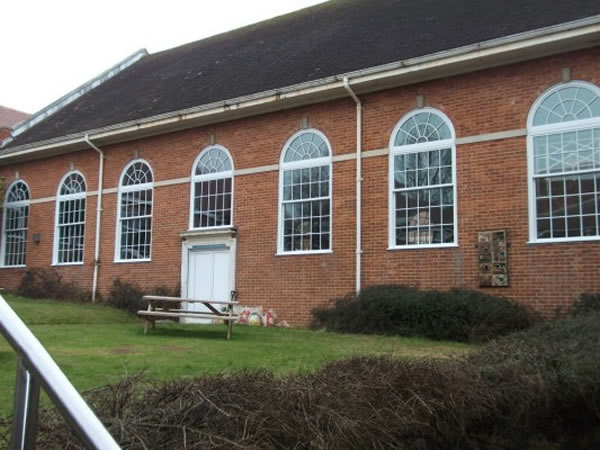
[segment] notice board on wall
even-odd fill
[[[504,287],[508,286],[508,268],[507,253],[506,230],[497,230],[495,231],[483,231],[478,233],[478,246],[479,282],[479,287]]]

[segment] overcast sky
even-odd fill
[[[8,0],[2,2],[0,21],[0,105],[30,113],[34,113],[73,89],[84,83],[141,48],[145,48],[151,53],[173,47],[322,2],[322,0],[101,0]]]

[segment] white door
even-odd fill
[[[229,300],[231,288],[230,283],[230,252],[229,248],[213,249],[190,249],[188,252],[188,266],[187,293],[186,297],[194,299],[225,301]],[[196,303],[188,303],[186,309],[200,312],[209,310],[204,305]],[[209,321],[186,320],[187,323],[200,323]],[[223,305],[214,305],[217,309]]]

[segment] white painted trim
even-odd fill
[[[27,241],[29,233],[29,223],[31,215],[31,190],[27,182],[24,179],[18,178],[13,180],[5,191],[4,200],[4,207],[2,213],[2,230],[0,242],[0,268],[13,268],[26,267],[27,255],[29,246]],[[21,265],[5,265],[5,258],[6,234],[6,208],[8,203],[7,199],[8,193],[18,181],[22,183],[27,187],[30,199],[26,201],[12,202],[17,206],[28,206],[27,224],[27,228],[25,236],[26,237],[25,256],[25,264]]]
[[[458,182],[457,178],[456,144],[455,146],[456,137],[453,123],[447,115],[438,109],[427,107],[415,109],[406,113],[398,122],[391,133],[389,141],[388,174],[388,250],[401,250],[415,248],[436,248],[458,246],[458,209],[457,186]],[[395,219],[396,213],[395,208],[394,183],[395,185],[394,168],[394,158],[396,155],[417,153],[435,150],[447,149],[451,148],[452,160],[453,194],[454,198],[453,207],[454,242],[449,243],[397,246],[395,238]],[[451,134],[451,138],[442,140],[406,145],[396,146],[395,143],[396,136],[405,122],[417,114],[423,113],[428,112],[441,118],[449,128]]]
[[[189,223],[188,221],[189,230],[202,229],[215,229],[232,227],[234,223],[234,199],[235,195],[234,182],[234,178],[235,168],[232,156],[228,149],[221,145],[213,144],[204,148],[195,159],[191,171],[190,183],[189,208]],[[227,178],[231,178],[231,198],[230,221],[229,225],[209,227],[194,227],[194,215],[195,183],[210,180],[224,179]],[[202,156],[210,150],[215,148],[222,151],[228,156],[232,169],[228,171],[225,171],[212,174],[199,175],[195,175],[196,168]]]
[[[600,96],[600,88],[594,84],[586,81],[578,80],[572,80],[574,81],[562,82],[554,85],[545,90],[534,102],[529,111],[527,118],[527,130],[531,131],[533,129],[538,130],[539,128],[541,133],[546,133],[556,130],[547,131],[545,128],[549,125],[535,126],[533,123],[534,116],[542,102],[556,91],[568,87],[576,87],[588,89],[596,93],[596,95]],[[563,129],[562,125],[570,123],[566,122],[561,124],[551,124],[556,128]],[[575,121],[573,122],[584,123],[583,119],[582,121]]]
[[[81,266],[85,263],[81,262],[73,263],[56,263],[54,262],[50,265],[54,267],[73,266]]]
[[[83,244],[82,257],[85,258],[85,231],[87,219],[87,207],[88,205],[86,192],[88,184],[84,175],[78,170],[70,170],[63,175],[58,184],[55,205],[55,212],[54,233],[52,257],[52,265],[72,265],[83,264],[83,259],[81,262],[59,263],[58,260],[58,252],[59,226],[58,222],[59,216],[59,206],[61,201],[66,201],[80,199],[85,199],[84,217],[83,226],[84,224],[83,233]],[[85,191],[79,194],[61,195],[60,193],[62,186],[65,181],[71,174],[78,174],[84,180],[85,186]]]
[[[330,249],[328,250],[315,250],[301,251],[279,252],[276,253],[275,256],[288,256],[309,255],[330,254],[332,254],[334,250]]]
[[[413,250],[425,249],[440,248],[457,248],[460,246],[456,243],[443,243],[439,244],[415,245],[399,246],[386,248],[387,251],[392,251]]]
[[[362,153],[362,157],[365,158],[377,157],[382,156],[386,156],[390,153],[388,148],[383,148],[385,149],[379,149],[364,151]]]
[[[507,139],[517,137],[527,137],[527,129],[515,129],[478,135],[462,137],[456,138],[456,145],[467,145],[476,143]],[[267,165],[241,169],[236,169],[232,172],[234,177],[279,171],[279,164]],[[191,177],[181,177],[178,178],[162,180],[154,182],[154,187],[164,187],[191,183]],[[362,158],[369,158],[389,155],[389,148],[379,148],[381,149],[365,150],[362,154]],[[354,160],[357,153],[351,152],[331,156],[332,163]],[[44,197],[30,200],[30,204],[36,204],[56,201],[56,197]],[[118,192],[118,187],[106,188],[102,190],[103,195],[114,194]],[[86,192],[87,197],[92,197],[97,196],[98,190],[91,190]]]
[[[190,182],[190,178],[188,177],[181,177],[183,178],[170,179],[158,181],[155,181],[154,184],[155,187],[163,187],[182,184],[186,184]],[[108,193],[109,189],[103,191],[103,193]]]
[[[600,240],[600,236],[583,237],[585,236],[559,238],[537,239],[537,219],[536,192],[535,182],[538,177],[549,178],[556,176],[567,176],[563,173],[557,174],[543,174],[536,176],[534,172],[534,158],[533,139],[537,136],[545,136],[550,134],[561,133],[583,129],[589,129],[600,126],[600,117],[538,126],[533,125],[533,119],[537,110],[544,100],[556,91],[566,87],[582,87],[595,92],[600,98],[600,88],[592,83],[581,81],[570,81],[556,84],[544,91],[533,104],[528,114],[527,123],[527,137],[526,141],[527,153],[527,171],[528,205],[529,244],[538,244]],[[588,171],[573,171],[568,175],[579,175]],[[598,172],[597,169],[591,172]]]
[[[521,129],[509,130],[478,135],[462,137],[456,138],[456,145],[461,145],[477,143],[499,140],[508,139],[516,137],[525,137],[527,134],[527,130],[525,128]]]
[[[600,236],[582,236],[576,237],[571,238],[567,237],[563,238],[544,239],[540,239],[533,241],[528,241],[527,244],[532,245],[557,244],[563,244],[581,242],[600,241]]]
[[[234,176],[241,176],[261,173],[275,171],[279,171],[279,167],[278,163],[273,165],[269,165],[256,167],[252,168],[240,169],[234,171]]]
[[[332,159],[333,149],[330,142],[325,134],[319,130],[314,128],[310,128],[301,130],[291,135],[285,143],[280,154],[279,173],[278,217],[277,240],[277,250],[276,255],[291,254],[308,254],[314,252],[319,252],[332,251],[333,247],[333,213],[334,209],[333,200],[333,168]],[[283,186],[284,172],[290,170],[314,167],[318,167],[328,165],[329,169],[329,207],[330,211],[329,218],[329,249],[325,250],[296,251],[284,252],[283,233]],[[296,138],[305,133],[313,133],[319,135],[328,146],[329,153],[328,157],[323,157],[300,161],[288,162],[284,162],[285,155],[290,145]],[[306,200],[311,202],[311,199]]]
[[[352,161],[356,159],[357,154],[353,152],[354,153],[339,154],[341,155],[332,156],[331,161],[333,162],[337,162]]]
[[[154,189],[154,184],[155,176],[151,165],[146,159],[137,158],[130,161],[122,170],[118,180],[117,197],[116,205],[117,209],[115,230],[116,232],[113,263],[127,263],[148,262],[152,260],[152,246],[153,236],[155,200]],[[142,190],[152,190],[152,211],[151,218],[150,241],[150,258],[142,259],[135,259],[129,260],[120,258],[121,238],[121,209],[122,193],[127,192],[144,191]],[[122,186],[124,177],[128,169],[133,165],[139,162],[146,164],[150,170],[153,182],[127,186]]]
[[[146,259],[118,260],[114,260],[113,263],[116,264],[130,264],[143,263],[152,262],[152,258],[148,258]]]
[[[31,205],[35,204],[39,204],[51,202],[55,202],[56,201],[56,197],[46,197],[42,198],[29,200]]]
[[[95,140],[117,137],[145,129],[164,127],[209,116],[222,115],[242,110],[248,110],[250,115],[253,107],[267,106],[266,110],[273,111],[283,106],[282,101],[304,97],[314,103],[314,96],[334,90],[343,92],[343,77],[349,77],[356,88],[385,79],[400,77],[404,75],[420,73],[425,80],[429,73],[461,64],[467,64],[473,61],[488,61],[477,66],[476,71],[498,63],[493,58],[525,52],[536,57],[536,48],[563,42],[565,47],[572,41],[576,41],[576,48],[583,48],[587,45],[581,42],[587,37],[591,38],[600,32],[600,15],[586,18],[477,43],[440,52],[382,65],[362,69],[325,78],[274,89],[232,99],[207,104],[82,132],[15,147],[0,154],[0,161],[28,155],[50,149],[76,145],[84,142],[83,136],[87,133]],[[506,58],[505,64],[511,63],[510,58]],[[468,66],[462,72],[469,72]],[[265,112],[263,107],[261,113]]]

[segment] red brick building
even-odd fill
[[[307,323],[312,308],[357,288],[380,283],[403,283],[428,288],[468,287],[511,297],[549,314],[583,292],[600,291],[600,3],[580,1],[561,6],[535,0],[513,2],[509,11],[499,1],[418,2],[352,0],[334,1],[157,54],[140,54],[96,85],[21,128],[0,150],[0,171],[6,186],[1,255],[0,284],[14,289],[26,268],[51,267],[83,287],[106,293],[116,277],[148,286],[181,284],[182,296],[224,297],[235,288],[242,303],[273,308],[289,323]]]
[[[10,108],[5,107],[0,105],[0,141],[10,136],[13,127],[28,118],[29,114]]]

